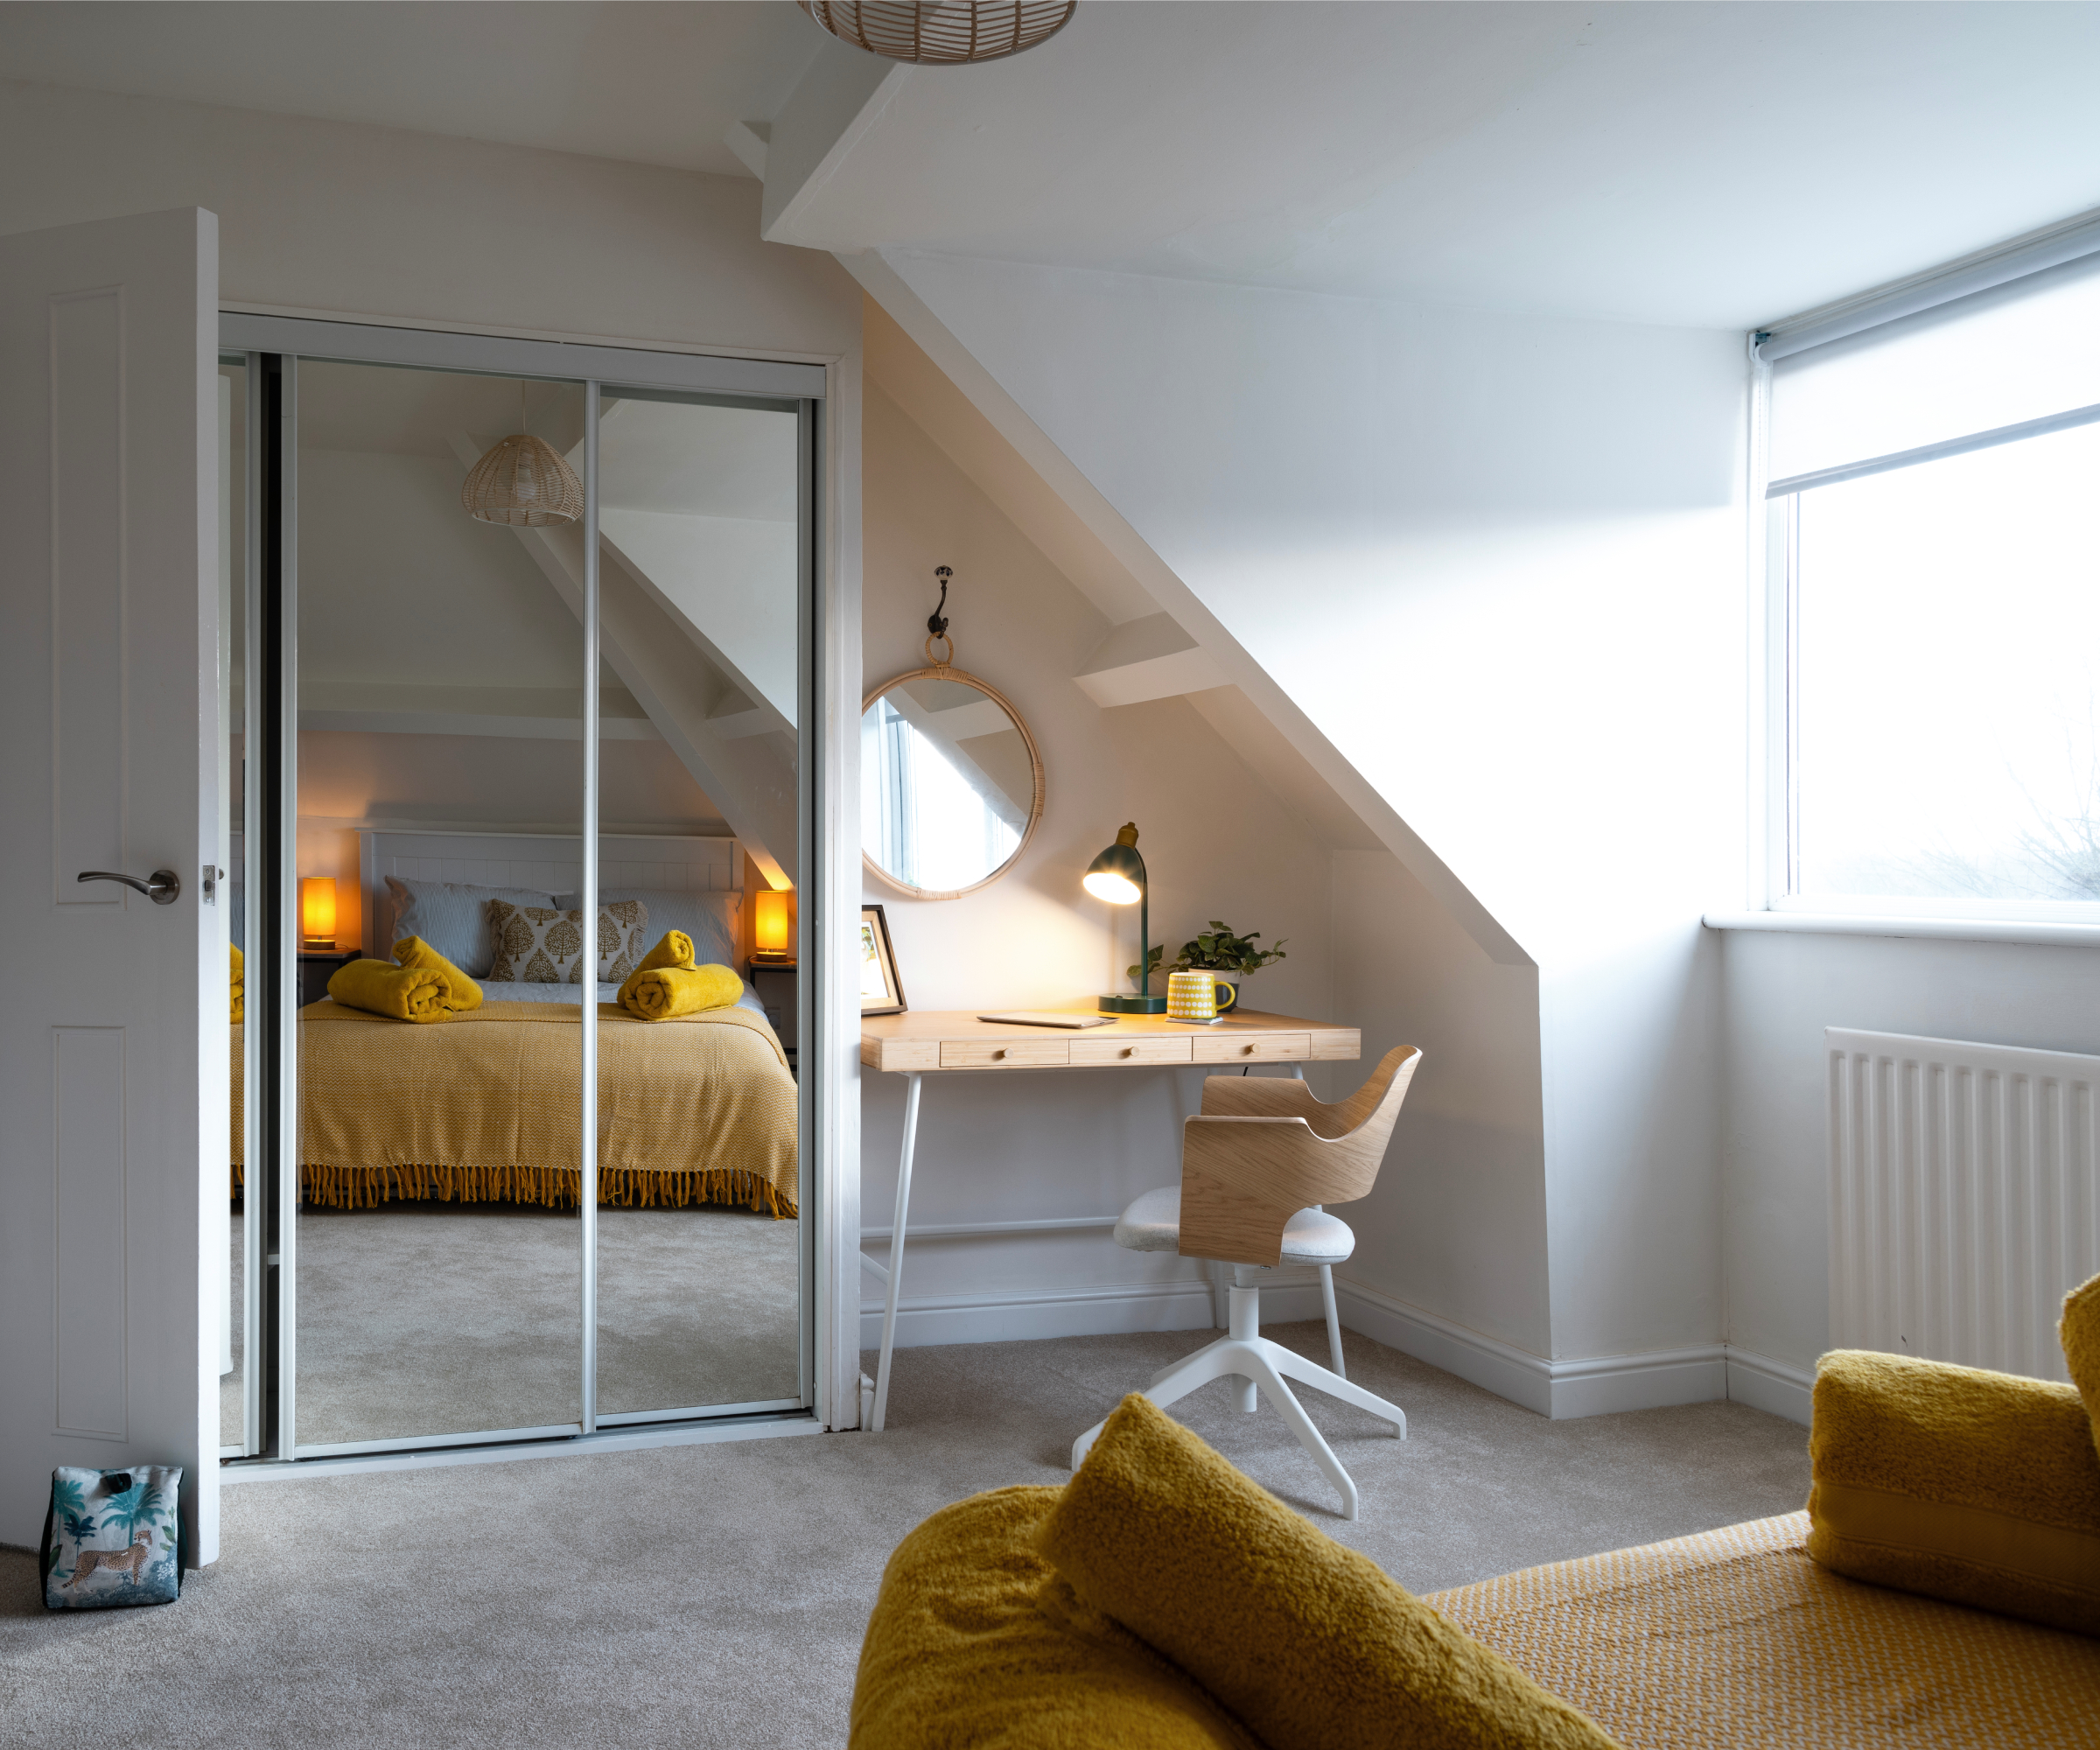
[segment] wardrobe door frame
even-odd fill
[[[847,1069],[858,1060],[858,1028],[845,1029],[844,1005],[826,998],[839,980],[824,963],[834,873],[850,862],[822,840],[823,828],[858,839],[854,817],[857,737],[843,732],[837,675],[858,672],[858,592],[838,588],[849,567],[836,508],[855,497],[843,488],[826,494],[825,404],[835,384],[850,389],[840,365],[637,349],[221,312],[220,353],[282,358],[285,383],[276,564],[281,579],[281,798],[271,827],[296,818],[296,369],[298,358],[570,382],[585,391],[585,774],[581,879],[586,907],[595,901],[597,881],[598,497],[596,413],[601,384],[746,396],[793,405],[798,417],[798,584],[802,706],[798,724],[798,956],[807,967],[798,995],[799,1128],[804,1167],[797,1339],[801,1408],[741,1418],[743,1424],[814,1419],[818,1427],[855,1426],[858,1404],[859,1250],[839,1236],[858,1228],[858,1185],[843,1167],[858,1124],[840,1120],[858,1091]],[[276,1070],[272,1252],[279,1290],[266,1311],[260,1281],[248,1297],[272,1342],[276,1406],[264,1439],[251,1424],[247,1446],[264,1459],[340,1466],[409,1461],[428,1450],[545,1439],[544,1451],[589,1450],[599,1435],[596,1410],[596,1197],[582,1199],[581,1423],[565,1430],[496,1431],[312,1446],[297,1440],[294,1236],[297,1203],[297,1030],[292,1007],[281,1004]],[[277,988],[297,989],[296,858],[268,855],[262,829],[244,842],[252,940],[261,913],[275,910]],[[732,1436],[740,1420],[733,1406],[634,1426],[624,1417],[601,1438],[624,1449],[709,1430]],[[589,1093],[584,1102],[582,1146],[586,1178],[596,1177],[596,1007],[585,1004],[581,1046]],[[262,571],[262,505],[250,498],[250,577]],[[275,906],[258,906],[262,875],[271,876]],[[250,619],[251,654],[262,628]],[[261,690],[250,662],[250,696]]]

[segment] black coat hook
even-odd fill
[[[952,568],[943,565],[936,568],[934,575],[941,580],[941,598],[936,608],[927,622],[930,634],[935,638],[946,638],[949,621],[943,614],[948,587],[948,580],[954,575]]]

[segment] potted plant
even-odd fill
[[[1236,996],[1240,981],[1269,964],[1287,957],[1283,939],[1268,950],[1257,947],[1261,932],[1239,935],[1224,921],[1213,919],[1207,931],[1184,944],[1172,970],[1208,970],[1233,986]]]

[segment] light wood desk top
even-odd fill
[[[1118,1016],[1103,1026],[1072,1030],[982,1021],[978,1011],[913,1012],[863,1018],[860,1052],[862,1064],[883,1071],[914,1072],[1355,1060],[1362,1054],[1360,1029],[1303,1018],[1236,1009],[1210,1024],[1180,1023],[1160,1016]]]

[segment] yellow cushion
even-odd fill
[[[2085,1408],[2075,1387],[1895,1355],[1835,1350],[1822,1358],[1814,1390],[1808,1552],[1825,1567],[1852,1577],[2090,1634],[2100,1634],[2100,1463]]]
[[[2060,1326],[2060,1336],[2071,1378],[2079,1390],[2087,1411],[2096,1451],[2100,1451],[2100,1275],[2096,1275],[2067,1296]]]
[[[1121,1623],[1197,1680],[1273,1750],[1333,1750],[1417,1744],[1452,1750],[1523,1746],[1535,1750],[1607,1750],[1614,1742],[1590,1720],[1394,1583],[1373,1562],[1324,1536],[1139,1395],[1119,1407],[1046,1521],[1040,1546],[1082,1600]]]
[[[1015,1487],[973,1497],[936,1513],[906,1537],[892,1555],[864,1642],[850,1712],[850,1750],[1089,1750],[1110,1745],[1137,1750],[1259,1750],[1196,1685],[1126,1632],[1080,1603],[1033,1550],[1039,1529],[1062,1491]]]

